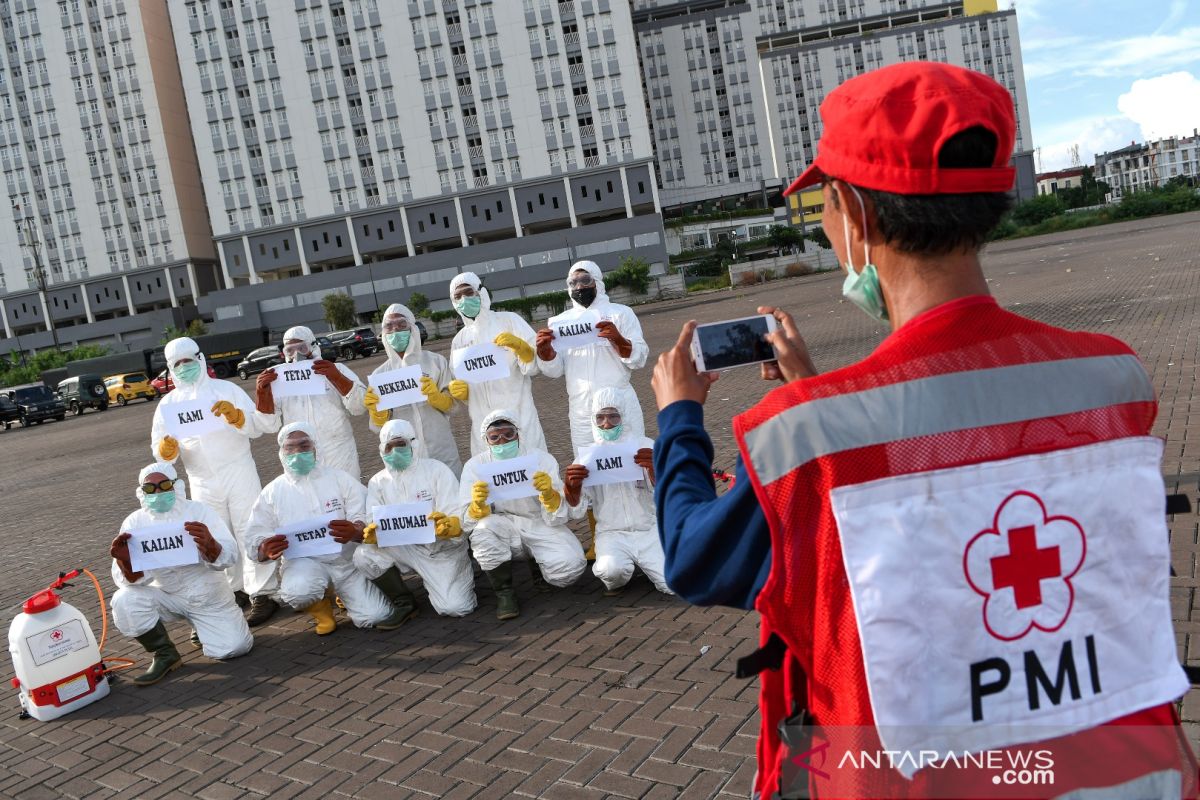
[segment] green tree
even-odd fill
[[[350,296],[342,292],[335,292],[325,296],[322,300],[322,304],[325,320],[330,326],[332,330],[339,330],[351,328],[356,324],[355,303]]]
[[[645,294],[650,286],[650,264],[640,257],[625,256],[620,260],[618,268],[609,273],[605,278],[606,285],[611,287],[620,286],[626,286],[635,294]]]
[[[429,313],[429,298],[424,294],[420,292],[415,292],[410,295],[407,305],[416,317],[427,317]]]
[[[800,231],[790,226],[784,225],[772,225],[768,230],[766,238],[769,244],[780,251],[800,246],[804,238]]]
[[[821,248],[830,249],[832,244],[820,225],[807,232],[807,238],[815,243]]]
[[[1016,205],[1012,212],[1012,219],[1020,226],[1035,225],[1063,213],[1065,209],[1063,202],[1056,195],[1041,195]]]

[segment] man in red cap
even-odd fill
[[[1062,330],[1005,312],[989,294],[978,251],[1009,205],[1015,123],[1012,99],[1003,87],[981,73],[943,64],[917,62],[891,66],[849,80],[830,94],[820,108],[824,127],[816,160],[786,191],[822,184],[825,228],[846,274],[842,292],[855,306],[892,327],[892,333],[863,361],[818,375],[791,315],[767,306],[780,325],[770,337],[779,361],[763,367],[763,378],[785,382],[733,421],[740,453],[733,489],[717,498],[711,476],[712,445],[703,427],[702,405],[715,375],[697,373],[689,349],[695,322],[685,324],[676,347],[661,355],[652,380],[660,411],[655,460],[658,514],[669,586],[691,602],[757,608],[762,620],[761,649],[738,663],[739,676],[760,675],[761,729],[754,797],[1006,797],[1052,781],[1035,793],[1080,797],[1194,797],[1197,768],[1171,704],[1189,688],[1178,662],[1170,611],[1160,441],[1149,435],[1158,406],[1149,379],[1130,347],[1110,337]]]

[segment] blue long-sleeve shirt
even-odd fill
[[[668,585],[683,598],[696,605],[722,605],[750,610],[768,575],[771,561],[770,531],[740,457],[736,463],[734,485],[728,492],[718,497],[712,473],[713,446],[703,424],[703,406],[693,401],[676,401],[658,413],[659,434],[654,447],[655,497],[660,537],[666,557],[665,574]]]

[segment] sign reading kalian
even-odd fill
[[[180,439],[200,436],[222,428],[226,423],[211,411],[212,402],[191,401],[171,403],[164,401],[157,413],[161,414],[167,431],[173,438]]]
[[[643,468],[637,465],[634,459],[639,448],[637,443],[598,444],[581,450],[578,462],[587,468],[589,473],[583,482],[583,487],[634,482],[645,478]]]
[[[274,398],[297,396],[321,395],[328,391],[330,384],[324,376],[316,372],[313,367],[314,361],[306,361],[278,365],[273,368],[278,377],[271,385]]]
[[[598,314],[591,311],[570,319],[555,321],[551,326],[554,336],[552,343],[556,352],[561,352],[582,347],[602,341],[598,335],[597,326],[601,319]]]
[[[537,470],[537,456],[522,456],[520,457],[477,464],[475,468],[479,478],[488,484],[489,492],[489,501],[509,500],[535,496],[539,494],[532,484],[534,474]]]
[[[128,541],[131,568],[136,572],[200,563],[201,558],[194,539],[184,528],[182,521],[157,524],[130,530],[131,537]]]
[[[339,554],[342,550],[343,545],[337,542],[330,533],[329,526],[332,516],[321,516],[306,519],[280,528],[276,533],[285,535],[288,540],[288,547],[284,552],[284,557],[290,559],[315,556]]]
[[[499,346],[490,342],[486,342],[452,352],[452,366],[455,377],[470,384],[477,384],[508,377],[511,371],[507,358]]]
[[[376,536],[379,546],[391,546],[413,544],[428,544],[436,541],[435,526],[429,519],[432,509],[432,502],[428,501],[412,502],[373,507],[372,512],[376,527]]]
[[[376,409],[382,411],[423,402],[427,399],[420,389],[420,381],[423,373],[420,364],[370,375],[369,380],[370,386],[381,399]]]

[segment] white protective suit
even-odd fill
[[[639,567],[659,591],[672,595],[664,576],[665,555],[658,534],[653,487],[643,469],[643,479],[636,482],[583,487],[579,505],[571,507],[570,516],[575,519],[582,519],[590,506],[596,521],[594,573],[610,591],[623,587],[632,577],[635,567]],[[625,425],[626,415],[637,410],[629,407],[628,392],[610,388],[597,391],[591,401],[590,416],[604,408],[615,408],[622,414],[622,434],[616,441],[622,443],[636,442],[640,448],[653,448],[653,440],[632,431]],[[593,425],[593,444],[609,443],[602,438]]]
[[[118,588],[111,601],[113,622],[123,635],[134,638],[150,631],[161,621],[186,620],[197,630],[205,656],[215,659],[232,658],[250,652],[254,639],[222,571],[238,562],[238,545],[232,533],[218,514],[206,505],[186,498],[186,484],[180,479],[175,485],[176,500],[171,510],[161,514],[142,508],[129,514],[120,525],[121,532],[172,521],[204,523],[222,550],[213,562],[147,571],[135,582],[129,583],[114,559],[111,577]],[[151,473],[160,472],[172,479],[177,478],[176,470],[164,461],[144,467],[139,474],[137,495],[140,502],[143,496],[140,485]]]
[[[538,370],[536,353],[528,363],[523,363],[507,348],[501,347],[511,369],[510,377],[485,383],[469,385],[468,407],[472,428],[478,428],[480,423],[488,414],[497,409],[511,409],[519,418],[514,421],[520,431],[524,446],[530,449],[546,450],[546,442],[532,395],[531,380]],[[489,292],[481,287],[480,279],[474,273],[465,272],[456,276],[450,283],[451,297],[457,285],[468,284],[476,290],[481,300],[481,310],[474,320],[460,314],[466,326],[453,338],[451,363],[455,352],[477,344],[492,343],[500,333],[513,333],[534,348],[536,334],[523,318],[513,312],[492,311]],[[481,438],[473,435],[470,439],[472,457],[487,449]]]
[[[245,558],[245,533],[247,517],[261,486],[249,442],[263,433],[257,422],[254,404],[246,393],[232,382],[208,377],[205,359],[194,339],[183,337],[167,342],[164,353],[175,388],[160,400],[154,414],[151,435],[152,455],[157,460],[162,459],[158,448],[168,432],[164,419],[176,403],[199,400],[208,408],[222,400],[228,401],[245,414],[245,421],[241,429],[229,425],[200,437],[188,437],[179,441],[179,452],[191,486],[192,498],[216,511],[235,536],[240,546],[238,563],[228,566],[226,574],[232,588],[254,594],[273,589],[273,565],[259,565],[251,558]],[[183,383],[174,372],[174,362],[189,355],[200,363],[200,376],[194,384]]]
[[[554,487],[561,495],[563,486],[556,460],[546,450],[528,445],[514,412],[499,409],[486,416],[478,426],[477,434],[484,445],[481,453],[471,458],[464,466],[460,482],[460,514],[464,532],[469,533],[472,553],[483,570],[490,571],[511,560],[530,557],[534,559],[547,583],[561,588],[575,583],[586,567],[584,553],[579,541],[565,525],[568,515],[568,505],[564,498],[555,512],[548,512],[536,496],[490,503],[492,512],[481,520],[473,520],[467,512],[473,486],[480,478],[475,470],[477,465],[496,461],[484,439],[488,426],[501,419],[517,425],[519,446],[518,456],[537,455],[537,470],[550,475]]]
[[[462,464],[457,443],[451,431],[448,415],[423,402],[413,405],[391,409],[391,420],[406,420],[411,424],[417,438],[422,444],[428,456],[446,465],[456,477],[461,472]],[[397,353],[383,336],[387,359],[371,375],[419,364],[424,375],[430,378],[443,394],[453,377],[448,360],[440,354],[423,349],[415,317],[407,307],[401,304],[392,304],[385,310],[384,318],[397,313],[408,320],[411,333],[409,344],[404,353]],[[379,430],[373,423],[369,423],[372,431]]]
[[[343,397],[331,384],[324,395],[293,396],[274,399],[274,414],[266,414],[256,411],[259,425],[264,433],[275,433],[284,425],[299,421],[309,423],[314,431],[314,440],[321,453],[321,461],[328,467],[345,471],[357,479],[361,479],[357,448],[349,415],[363,415],[366,410],[363,404],[366,387],[356,374],[342,363],[333,362],[338,371],[352,382],[352,389]],[[288,329],[283,336],[283,341],[297,339],[303,341],[311,348],[314,360],[321,359],[321,352],[312,331],[308,327],[298,326]]]
[[[439,615],[460,617],[471,613],[476,607],[473,569],[467,535],[452,539],[438,540],[431,544],[417,544],[383,547],[371,544],[360,544],[353,556],[354,565],[373,581],[393,566],[409,572],[415,571],[423,581],[433,608]],[[410,423],[405,420],[391,420],[384,425],[380,434],[380,453],[382,457],[387,441],[399,437],[409,440],[414,459],[406,469],[399,471],[386,467],[370,479],[367,489],[369,511],[375,506],[431,501],[435,512],[455,517],[460,514],[458,480],[444,463],[425,456],[423,444]]]
[[[572,300],[572,308],[548,320],[548,328],[574,320],[584,315],[597,315],[602,320],[611,321],[624,338],[630,341],[632,348],[629,358],[622,358],[608,342],[604,341],[561,352],[551,361],[538,360],[539,370],[546,376],[552,378],[565,377],[569,401],[569,415],[573,453],[577,456],[581,448],[593,444],[593,436],[590,406],[592,395],[601,388],[621,388],[628,392],[629,416],[623,416],[624,424],[636,435],[643,435],[645,428],[641,407],[636,394],[630,384],[631,371],[645,366],[649,350],[638,319],[629,307],[609,302],[601,269],[593,261],[579,261],[572,265],[567,277],[580,270],[588,272],[595,280],[596,298],[588,308]]]
[[[320,463],[321,453],[317,451],[318,464],[307,475],[301,476],[287,470],[263,488],[251,511],[246,542],[247,551],[257,558],[260,545],[286,525],[325,515],[357,522],[369,522],[365,487],[346,472],[324,466]],[[330,581],[343,602],[348,616],[357,627],[369,627],[387,618],[393,610],[385,596],[353,565],[354,543],[346,543],[339,554],[289,559],[285,550],[281,560],[281,575],[278,599],[301,611],[321,599]],[[282,428],[276,436],[281,448],[287,436],[294,431],[302,431],[315,440],[314,430],[303,423],[292,423]]]

